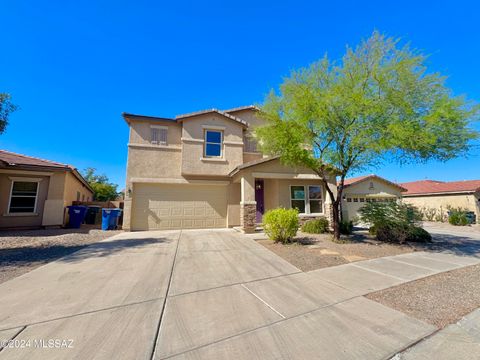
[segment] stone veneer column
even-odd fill
[[[326,218],[329,222],[329,226],[332,231],[333,229],[333,205],[330,203],[326,203],[325,206],[325,216]]]
[[[256,201],[251,201],[249,202],[241,202],[240,207],[241,226],[243,231],[246,233],[254,233],[256,226]]]

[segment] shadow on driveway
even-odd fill
[[[13,266],[18,267],[29,266],[33,263],[47,263],[56,260],[67,262],[81,261],[81,260],[93,257],[103,257],[113,255],[129,249],[137,249],[154,244],[169,243],[173,240],[164,238],[137,238],[135,239],[119,239],[83,245],[56,244],[49,246],[31,246],[0,249],[0,267],[5,266]]]
[[[477,240],[470,237],[450,234],[432,233],[432,242],[428,243],[411,243],[410,245],[416,249],[423,251],[440,252],[447,251],[456,255],[464,255],[480,257],[480,240]]]

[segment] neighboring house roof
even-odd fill
[[[68,169],[69,165],[48,160],[38,158],[11,152],[4,150],[0,150],[0,160],[10,166],[21,165],[50,167]]]
[[[241,124],[246,127],[250,126],[247,122],[224,111],[213,108],[214,109],[203,110],[184,114],[178,115],[176,117],[177,121],[182,121],[188,118],[210,113],[216,113],[229,119],[237,122]]]
[[[4,150],[0,150],[0,163],[5,164],[6,168],[21,168],[29,170],[44,169],[69,171],[73,173],[77,178],[80,181],[93,193],[94,192],[88,183],[78,171],[76,168],[70,165],[39,158],[16,153]]]
[[[374,174],[369,174],[371,175],[360,176],[347,179],[344,180],[344,188],[360,183],[364,181],[376,179],[384,182],[399,189],[403,192],[408,190],[400,184],[397,184],[379,176]]]
[[[423,180],[410,182],[400,184],[408,190],[403,194],[404,196],[415,195],[437,194],[448,193],[472,193],[480,191],[480,180],[471,180],[461,181],[447,182],[431,180]]]

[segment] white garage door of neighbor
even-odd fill
[[[131,230],[147,230],[213,228],[221,228],[226,227],[227,205],[227,195],[226,186],[214,185],[196,185],[150,184],[135,184],[133,196]]]

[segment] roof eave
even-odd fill
[[[136,121],[164,121],[177,123],[177,120],[172,118],[168,118],[152,116],[145,115],[133,114],[124,112],[123,111],[122,116],[127,123],[129,125],[131,120]]]
[[[403,194],[401,195],[404,197],[425,196],[447,195],[462,194],[473,194],[479,191],[480,191],[480,188],[473,190],[468,190],[450,191],[430,192],[415,193]]]

